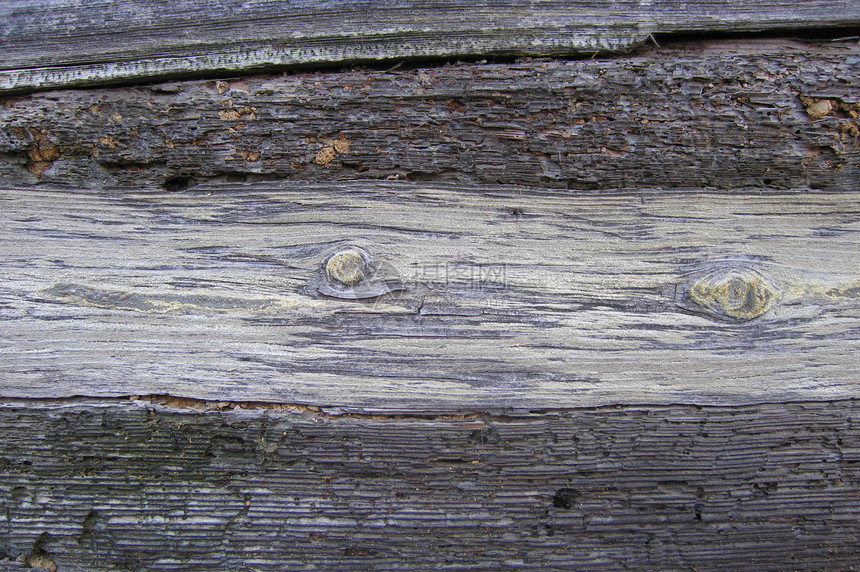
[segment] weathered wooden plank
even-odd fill
[[[182,192],[1,191],[0,316],[4,333],[0,342],[0,394],[7,397],[115,396],[168,394],[212,400],[267,401],[362,409],[410,410],[515,409],[649,403],[733,404],[856,397],[860,368],[860,211],[857,193],[650,193],[574,196],[524,188],[435,186],[391,183],[202,186]]]
[[[328,0],[321,2],[294,0],[287,2],[227,0],[216,4],[205,0],[182,0],[161,4],[137,0],[78,2],[71,0],[20,0],[0,3],[0,91],[17,90],[157,78],[168,76],[246,71],[301,64],[493,54],[567,54],[625,50],[645,42],[651,34],[684,31],[748,31],[854,25],[860,23],[860,5],[850,0],[819,0],[795,3],[766,0],[704,0],[696,2],[620,0],[439,2]]]
[[[856,190],[860,174],[860,48],[856,41],[808,44],[779,40],[676,45],[630,58],[428,67],[385,73],[373,70],[258,77],[238,81],[173,83],[150,88],[54,92],[9,99],[0,108],[0,184],[21,185],[42,182],[75,187],[187,185],[197,180],[283,178],[324,181],[400,178],[468,183],[504,183],[576,189],[606,189],[662,186],[725,189],[748,187]]]
[[[148,401],[85,400],[68,402],[5,402],[0,409],[0,556],[66,571],[135,570],[433,569],[722,570],[852,570],[860,559],[860,537],[856,493],[860,484],[860,435],[857,401],[780,404],[736,408],[660,407],[618,407],[508,416],[482,414],[439,417],[334,416],[291,407],[244,408],[228,403],[165,402],[181,410]]]

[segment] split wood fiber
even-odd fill
[[[645,1],[615,0],[442,2],[431,3],[395,0],[377,0],[373,3],[345,0],[271,2],[180,0],[162,4],[137,0],[76,2],[71,0],[22,0],[0,3],[0,91],[16,91],[117,82],[144,81],[173,76],[206,75],[254,71],[298,65],[329,65],[342,62],[491,55],[565,55],[601,52],[624,52],[653,40],[653,34],[681,32],[738,32],[860,25],[860,5],[850,0],[817,0],[795,3],[766,0]]]

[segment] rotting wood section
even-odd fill
[[[293,402],[358,409],[453,410],[484,407],[522,409],[644,403],[736,404],[787,400],[855,397],[860,345],[860,232],[857,193],[669,193],[661,190],[588,195],[494,186],[461,188],[399,182],[354,182],[341,184],[219,185],[171,193],[6,189],[0,193],[2,300],[2,396],[11,397],[117,396],[150,393],[218,400]],[[332,264],[333,256],[354,256],[355,269]]]
[[[247,409],[225,402],[208,411],[175,408],[148,401],[82,400],[64,403],[38,400],[6,403],[0,408],[4,447],[0,459],[3,554],[62,570],[282,570],[286,567],[334,570],[377,569],[627,569],[782,569],[851,570],[860,557],[855,494],[860,483],[860,433],[857,401],[774,404],[734,408],[626,407],[500,415],[486,412],[454,417],[334,416],[287,406]]]
[[[797,189],[855,190],[860,176],[860,46],[854,41],[804,43],[776,40],[676,45],[627,58],[421,67],[396,71],[360,70],[154,85],[150,87],[53,92],[7,99],[0,113],[0,176],[7,186],[44,182],[73,187],[186,187],[202,180],[288,179],[322,181],[387,178],[462,183],[522,184],[579,190],[649,187],[732,189],[746,187]]]
[[[289,66],[341,62],[500,54],[557,55],[624,51],[644,44],[654,34],[697,31],[726,32],[798,29],[813,26],[845,27],[860,24],[860,5],[850,0],[819,0],[793,3],[770,0],[717,0],[697,1],[573,0],[450,2],[377,1],[371,4],[354,0],[267,2],[184,0],[156,3],[131,0],[78,2],[70,0],[22,0],[0,4],[0,91],[85,85],[121,81],[146,81],[165,76],[246,72]]]

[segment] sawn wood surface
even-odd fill
[[[410,183],[353,182],[330,185],[292,183],[219,185],[174,192],[113,192],[1,190],[0,316],[4,333],[0,346],[3,397],[45,398],[163,394],[213,400],[264,401],[369,410],[531,409],[622,404],[733,404],[856,397],[860,342],[860,204],[857,193],[649,192],[589,195],[497,186],[464,188]],[[328,261],[344,252],[366,267],[356,276]]]

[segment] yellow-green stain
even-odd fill
[[[365,273],[366,263],[365,259],[359,251],[354,249],[348,249],[340,252],[334,255],[327,261],[326,268],[326,272],[329,277],[345,285],[350,286],[356,285],[364,279]]]
[[[742,321],[754,319],[766,313],[777,293],[761,276],[750,270],[741,269],[726,272],[713,274],[703,277],[690,288],[689,295],[692,300],[710,314],[728,317]]]

